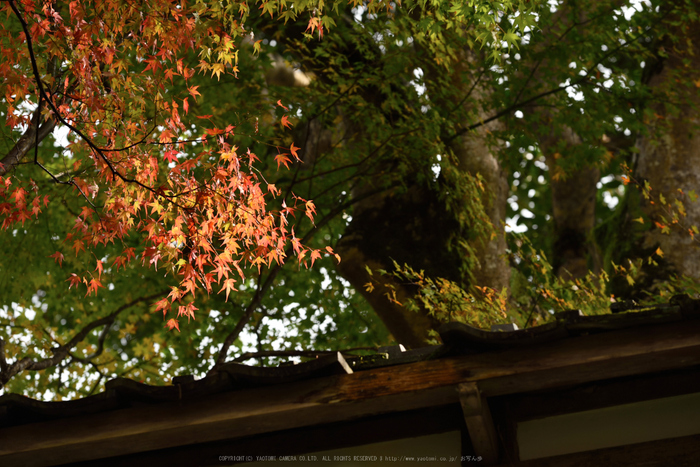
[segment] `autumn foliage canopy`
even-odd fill
[[[2,94],[7,103],[6,126],[29,129],[0,166],[0,213],[3,229],[13,229],[40,215],[52,200],[40,190],[34,180],[15,177],[12,165],[32,161],[55,183],[69,185],[83,204],[74,226],[52,256],[60,265],[66,254],[92,256],[90,269],[70,272],[68,287],[85,287],[87,296],[98,293],[105,268],[117,271],[135,262],[160,269],[176,278],[170,293],[155,305],[168,316],[167,327],[179,329],[178,317],[195,318],[195,299],[183,304],[183,297],[195,298],[198,293],[224,293],[227,297],[245,277],[244,269],[282,263],[292,254],[306,267],[321,256],[321,251],[305,247],[288,220],[300,214],[313,222],[315,208],[312,201],[287,193],[281,209],[267,209],[269,199],[281,193],[256,170],[257,156],[248,149],[235,146],[236,126],[217,127],[209,122],[210,115],[200,115],[190,109],[201,93],[189,80],[197,73],[219,79],[222,74],[238,74],[238,42],[250,40],[244,24],[250,8],[246,2],[124,1],[81,1],[63,2],[31,0],[3,2],[0,11],[11,18],[0,31]],[[71,141],[64,156],[65,171],[57,174],[46,168],[43,160],[27,150],[42,133],[50,132],[56,125],[70,129]],[[295,144],[280,149],[276,160],[288,168],[291,161],[299,161]],[[98,245],[113,245],[109,259],[95,257],[93,250]],[[287,115],[281,116],[281,131],[290,126]],[[321,27],[314,16],[309,24],[310,31]],[[140,246],[128,246],[128,238],[139,238]],[[275,106],[286,109],[279,100]]]
[[[232,361],[276,365],[286,358],[312,358],[331,351],[377,354],[380,347],[398,342],[411,349],[439,342],[436,331],[442,322],[459,321],[487,330],[494,324],[514,323],[523,328],[550,322],[557,311],[579,309],[585,314],[610,312],[610,303],[659,304],[678,294],[700,292],[699,206],[697,193],[700,141],[697,125],[700,102],[700,15],[697,2],[492,0],[342,0],[11,0],[0,2],[0,122],[0,385],[9,391],[50,399],[95,394],[114,376],[166,385],[175,374],[203,376]]]

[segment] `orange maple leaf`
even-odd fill
[[[330,246],[326,246],[325,248],[329,254],[333,255],[340,264],[341,259],[339,254],[335,253],[331,247]]]
[[[188,92],[189,92],[191,96],[196,98],[196,96],[201,95],[197,90],[199,86],[193,86],[188,88]]]
[[[79,251],[83,251],[85,250],[83,242],[80,240],[76,240],[73,244],[73,249],[75,250],[76,256],[78,255]]]
[[[86,298],[90,293],[94,292],[96,293],[98,288],[104,288],[104,287],[99,280],[92,278],[94,279],[91,279],[88,285],[88,289],[86,295],[85,294]]]
[[[155,305],[156,305],[156,310],[154,311],[163,310],[163,313],[164,317],[169,310],[170,308],[170,303],[167,297],[165,297],[158,301]]]
[[[298,155],[298,149],[299,151],[300,147],[295,147],[294,143],[292,143],[292,145],[290,147],[291,154],[295,157],[297,161],[302,162]]]
[[[316,259],[320,259],[321,257],[321,253],[317,250],[313,250],[311,253],[311,265],[313,266],[314,263]]]
[[[195,319],[195,316],[194,311],[198,310],[194,305],[193,303],[189,303],[188,305],[184,306],[179,306],[178,315],[178,317],[183,316],[183,315],[188,317],[188,322],[190,318]]]
[[[175,136],[170,130],[166,129],[160,134],[159,138],[159,142],[162,143],[168,143]]]
[[[288,119],[286,115],[282,117],[281,122],[282,126],[287,128],[291,128],[291,124],[290,124]]]
[[[315,206],[313,202],[309,200],[310,201],[306,201],[306,208],[305,212],[306,216],[311,220],[312,224],[314,221],[313,217],[316,212]]]
[[[289,163],[292,161],[287,157],[287,154],[279,154],[275,156],[275,161],[276,161],[278,165],[278,169],[279,169],[281,164],[284,164],[287,169],[289,169]]]
[[[309,21],[306,31],[311,30],[311,34],[313,34],[314,30],[318,28],[319,39],[323,37],[323,27],[321,19],[317,17],[312,17]]]
[[[224,284],[219,293],[223,292],[225,289],[226,293],[226,301],[228,300],[229,294],[231,290],[236,291],[238,290],[234,287],[235,282],[236,282],[234,278],[229,278],[224,281]]]

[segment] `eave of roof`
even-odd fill
[[[467,382],[476,382],[484,396],[513,394],[607,379],[700,365],[700,307],[698,301],[688,300],[668,306],[630,313],[585,317],[574,311],[559,315],[556,323],[519,331],[490,333],[459,324],[449,324],[440,330],[445,345],[403,353],[365,365],[348,363],[340,353],[293,366],[263,368],[227,363],[220,372],[197,381],[191,378],[176,378],[172,387],[153,387],[123,379],[112,380],[104,393],[77,401],[41,402],[15,395],[0,397],[0,463],[26,461],[39,451],[64,462],[83,460],[90,450],[114,455],[193,443],[246,436],[278,430],[359,418],[374,414],[409,410],[458,402],[457,385]]]

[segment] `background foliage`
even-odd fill
[[[680,292],[694,292],[696,281],[664,260],[664,250],[643,240],[651,228],[679,229],[691,237],[698,232],[684,210],[697,199],[688,187],[672,198],[662,198],[636,174],[640,137],[663,142],[663,125],[674,125],[669,116],[694,100],[700,78],[674,67],[674,85],[652,83],[667,58],[690,43],[698,12],[693,2],[549,1],[405,1],[401,2],[151,1],[72,2],[27,0],[1,6],[0,114],[6,121],[0,137],[0,153],[9,155],[39,122],[57,127],[3,171],[2,238],[0,245],[0,335],[3,340],[3,373],[22,360],[50,363],[10,375],[4,390],[46,399],[84,396],[99,391],[106,380],[118,376],[161,385],[180,373],[202,376],[227,360],[267,365],[336,348],[366,353],[401,340],[383,322],[372,293],[409,315],[427,314],[430,323],[459,320],[481,327],[512,321],[523,327],[545,323],[554,311],[577,308],[587,313],[606,313],[611,301],[625,299],[654,304]],[[593,170],[593,226],[578,241],[586,271],[580,274],[563,274],[562,233],[556,221],[562,184],[573,183]],[[494,222],[489,209],[499,201],[488,174],[466,169],[455,142],[473,141],[492,157],[507,185],[502,219]],[[505,235],[508,247],[499,255],[509,278],[505,287],[479,279],[479,246]],[[42,101],[20,16],[34,37],[34,58],[57,110]],[[235,289],[215,273],[219,258],[228,258]],[[367,272],[357,286],[342,267],[355,261]],[[352,241],[361,243],[366,262],[342,253]],[[217,170],[245,185],[225,192]],[[646,209],[650,200],[666,208],[665,215]],[[202,230],[211,218],[219,222],[211,234]],[[233,229],[239,245],[230,244]]]

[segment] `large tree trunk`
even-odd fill
[[[497,232],[493,237],[477,237],[472,244],[473,258],[461,257],[450,244],[453,235],[462,229],[453,212],[448,211],[436,192],[428,186],[415,184],[405,191],[394,190],[373,197],[354,207],[352,220],[343,238],[336,248],[343,258],[338,270],[369,302],[397,341],[411,348],[427,345],[430,329],[434,329],[440,324],[425,310],[412,312],[389,299],[385,294],[396,290],[396,299],[403,304],[417,292],[414,286],[403,283],[393,276],[374,274],[371,279],[376,283],[373,292],[366,291],[365,285],[371,280],[365,268],[393,270],[393,260],[401,265],[407,264],[416,270],[424,270],[427,276],[448,278],[466,287],[477,285],[500,289],[508,285],[510,270],[505,258],[505,238],[503,230],[507,192],[507,180],[498,162],[482,140],[480,145],[476,136],[471,135],[460,142],[459,153],[460,169],[473,174],[479,173],[484,180],[485,190],[483,202],[487,213]],[[471,273],[472,283],[463,275],[464,263],[475,266]]]
[[[481,200],[486,214],[493,227],[493,235],[483,235],[475,239],[473,243],[474,255],[471,273],[473,281],[472,285],[484,286],[500,290],[509,286],[510,276],[510,268],[506,258],[506,241],[504,228],[506,213],[506,206],[509,188],[507,174],[501,165],[492,148],[488,146],[486,134],[491,130],[485,126],[479,128],[475,133],[463,135],[450,146],[457,159],[458,169],[466,175],[474,176],[479,175],[483,179],[485,186],[485,192]]]
[[[439,323],[426,312],[411,312],[402,305],[416,293],[415,287],[404,283],[391,274],[380,274],[375,271],[371,277],[366,269],[392,271],[394,260],[401,265],[406,264],[418,270],[425,270],[428,275],[456,276],[461,260],[448,254],[447,247],[448,234],[455,229],[455,225],[438,200],[436,194],[424,186],[415,185],[406,191],[393,190],[370,198],[354,207],[352,220],[345,234],[335,249],[343,257],[337,269],[367,300],[398,342],[409,348],[417,348],[427,344],[429,337],[428,330],[437,328]],[[364,285],[373,282],[374,290],[370,291]]]
[[[427,344],[430,329],[435,329],[439,323],[423,309],[418,312],[412,312],[398,305],[384,295],[388,290],[396,291],[398,301],[403,302],[416,294],[415,287],[401,282],[392,275],[372,276],[378,283],[373,292],[368,292],[364,286],[370,279],[365,267],[389,270],[393,269],[392,259],[401,265],[405,263],[417,270],[424,270],[428,277],[442,277],[453,281],[466,288],[477,285],[500,289],[509,285],[510,269],[505,257],[506,249],[504,226],[508,190],[507,177],[486,138],[496,123],[492,123],[490,127],[484,126],[473,132],[466,133],[449,141],[448,145],[455,157],[456,169],[451,176],[463,177],[480,175],[485,188],[480,201],[494,229],[487,234],[475,235],[479,223],[485,219],[471,219],[472,226],[458,220],[465,213],[447,209],[436,188],[406,180],[410,188],[404,191],[394,190],[372,198],[354,207],[352,222],[337,248],[343,259],[338,270],[368,300],[394,337],[401,343],[409,347],[417,347]],[[456,66],[450,79],[456,85],[451,89],[455,96],[463,96],[471,89],[476,70],[469,68],[471,61],[465,60]],[[454,247],[454,235],[465,241],[470,240],[471,258]],[[455,105],[453,100],[446,100],[442,107],[446,113]],[[442,174],[437,183],[454,183]],[[474,203],[474,199],[457,200],[457,204]],[[481,91],[484,98],[486,90],[476,89],[477,97]],[[427,70],[429,92],[431,70]],[[438,99],[431,98],[436,105],[440,105]],[[475,105],[472,98],[467,105]]]
[[[509,286],[510,278],[510,267],[506,257],[505,219],[508,194],[508,174],[498,159],[499,146],[489,138],[490,134],[502,129],[503,125],[498,119],[478,127],[473,131],[464,133],[448,141],[448,146],[456,158],[458,172],[468,177],[481,177],[485,189],[480,198],[487,219],[472,219],[473,223],[488,221],[492,228],[472,239],[471,244],[474,257],[466,259],[470,269],[471,279],[467,286],[477,286],[493,288],[499,291]],[[453,100],[445,99],[440,103],[446,112],[462,112],[462,115],[472,115],[473,120],[483,122],[491,116],[492,110],[488,106],[491,92],[488,80],[481,79],[484,71],[484,59],[472,50],[463,50],[460,59],[453,65],[452,74],[446,79],[452,90],[452,96],[460,98],[463,109],[455,109]],[[443,69],[431,68],[427,72],[429,78],[428,84],[435,88],[445,86],[445,81],[440,79],[440,75],[444,73]],[[474,201],[467,199],[460,201],[465,205]],[[473,225],[470,230],[476,230]]]
[[[660,247],[667,263],[677,273],[700,279],[700,250],[697,238],[693,238],[687,230],[692,226],[700,226],[700,202],[690,202],[678,190],[686,193],[700,189],[700,117],[698,88],[695,83],[700,83],[700,49],[695,45],[700,43],[700,25],[696,22],[688,25],[687,36],[673,44],[665,42],[664,47],[668,56],[647,83],[655,94],[651,106],[656,117],[648,126],[648,134],[638,140],[639,155],[636,176],[641,180],[649,183],[654,204],[646,204],[645,209],[652,221],[652,228],[645,234],[643,247],[650,248]],[[673,225],[667,208],[660,202],[659,193],[671,202],[676,198],[684,202],[687,216],[680,219],[679,224]],[[669,233],[662,232],[661,223],[671,228]]]

